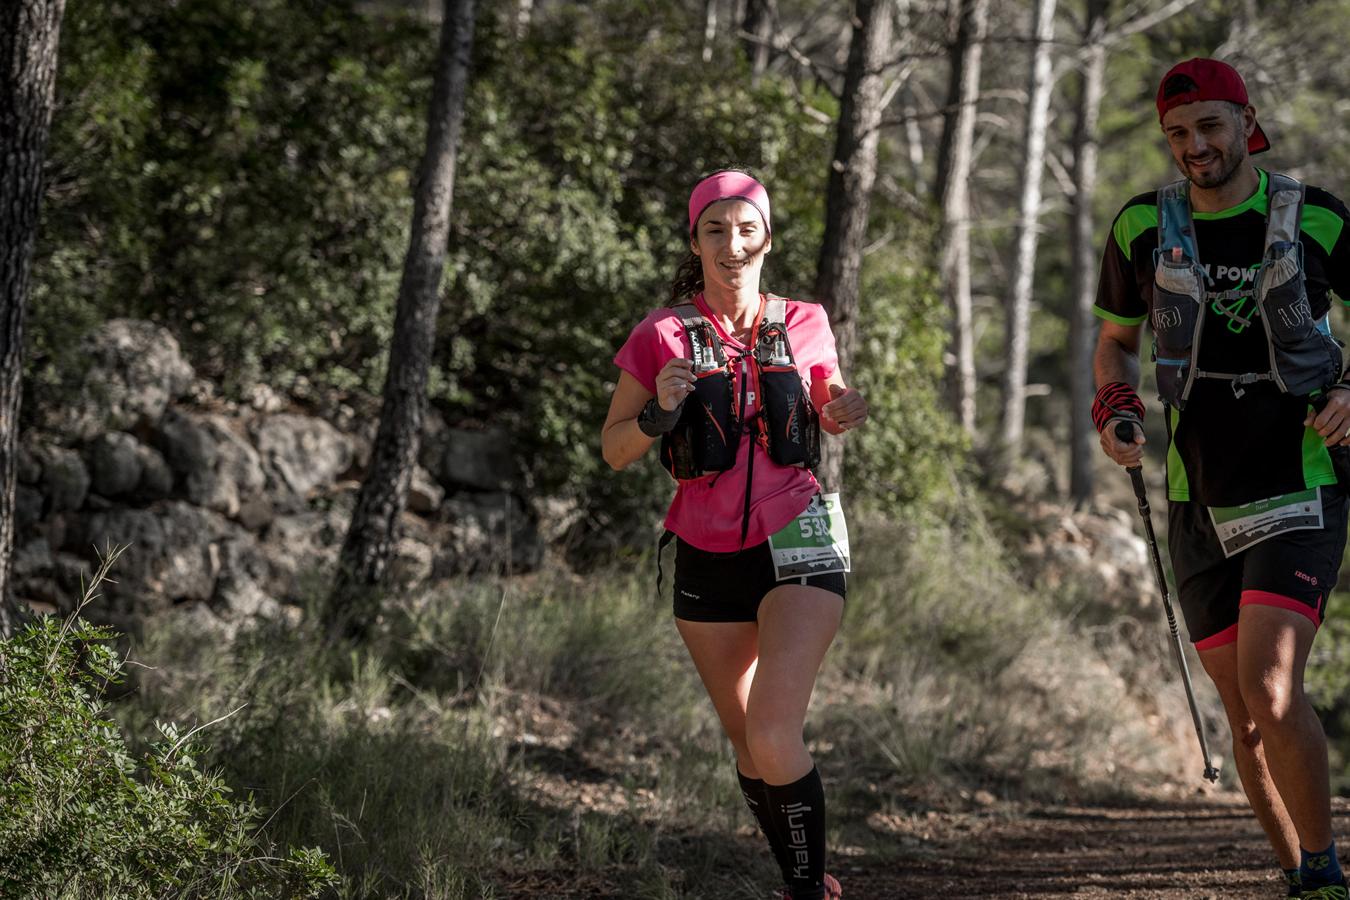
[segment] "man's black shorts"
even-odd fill
[[[1169,545],[1177,586],[1177,593],[1189,635],[1199,651],[1236,642],[1240,606],[1256,604],[1286,608],[1306,616],[1319,627],[1325,612],[1327,596],[1335,585],[1346,541],[1347,510],[1346,495],[1337,485],[1320,487],[1323,504],[1323,528],[1295,531],[1273,536],[1225,559],[1208,509],[1199,503],[1174,501],[1169,504]]]
[[[674,580],[674,613],[676,618],[700,622],[741,622],[756,621],[759,604],[771,590],[783,584],[804,584],[825,589],[842,597],[846,596],[846,577],[844,573],[822,574],[776,582],[768,541],[731,553],[713,553],[696,548],[677,538]]]

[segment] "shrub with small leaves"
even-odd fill
[[[95,594],[98,577],[70,618],[40,617],[0,644],[0,896],[161,898],[312,898],[339,880],[325,855],[319,849],[292,849],[283,855],[263,839],[259,828],[260,811],[251,799],[236,800],[220,776],[197,767],[202,746],[170,724],[160,725],[160,739],[139,759],[132,754],[103,697],[107,687],[122,680],[125,663],[113,646],[114,631],[88,623],[78,614]],[[115,554],[104,560],[103,576]]]

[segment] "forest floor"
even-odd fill
[[[999,801],[986,791],[974,791],[974,799],[929,804],[921,796],[902,799],[899,814],[874,813],[832,838],[830,870],[839,877],[848,900],[994,896],[1013,898],[1158,898],[1168,900],[1278,898],[1286,894],[1267,842],[1241,794],[1229,790],[1170,785],[1083,805]],[[768,853],[748,822],[724,835],[665,832],[656,849],[676,867],[705,873],[699,884],[685,884],[680,896],[690,898],[767,897],[773,885],[762,878]],[[508,898],[632,897],[634,891],[594,870],[583,875],[577,872],[519,873],[497,882]],[[550,801],[603,809],[627,792],[596,768],[589,768],[584,779],[575,779],[556,769],[534,786]],[[1334,800],[1337,833],[1350,834],[1350,800]]]
[[[940,815],[934,820],[927,854],[874,867],[864,856],[837,866],[852,898],[879,898],[998,896],[1022,898],[1052,898],[1067,895],[1085,898],[1283,898],[1285,886],[1275,869],[1269,845],[1241,795],[1225,792],[1190,798],[1160,796],[1115,806],[1032,806],[1010,815]],[[1343,802],[1337,806],[1337,830],[1344,835],[1350,812]]]

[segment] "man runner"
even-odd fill
[[[1341,354],[1324,327],[1332,292],[1350,299],[1350,211],[1330,193],[1254,167],[1249,156],[1269,148],[1239,73],[1216,59],[1193,59],[1177,65],[1162,79],[1156,99],[1162,130],[1184,182],[1130,199],[1116,218],[1106,244],[1095,311],[1103,321],[1093,364],[1099,391],[1092,410],[1104,452],[1123,467],[1139,466],[1143,455],[1142,404],[1137,394],[1142,323],[1149,319],[1168,436],[1169,546],[1187,631],[1222,700],[1233,737],[1233,752],[1242,787],[1288,879],[1288,897],[1347,900],[1347,889],[1332,836],[1326,739],[1302,686],[1306,661],[1336,579],[1346,539],[1346,494],[1337,481],[1329,448],[1350,443],[1350,384],[1341,383]],[[1133,443],[1120,442],[1113,428],[1119,419],[1135,422]]]

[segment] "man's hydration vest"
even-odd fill
[[[1157,191],[1159,247],[1155,252],[1155,287],[1151,316],[1158,387],[1162,402],[1182,410],[1197,378],[1228,380],[1236,396],[1243,396],[1244,385],[1271,380],[1281,391],[1294,395],[1315,395],[1339,379],[1342,367],[1340,346],[1331,335],[1327,316],[1314,320],[1307,296],[1300,225],[1304,196],[1304,185],[1291,177],[1270,173],[1264,254],[1253,287],[1209,295],[1206,289],[1208,276],[1199,261],[1186,181],[1178,181]],[[1230,304],[1243,297],[1253,297],[1264,328],[1269,350],[1269,368],[1262,372],[1215,372],[1200,369],[1198,362],[1207,303],[1216,300]]]
[[[714,326],[692,303],[674,307],[688,337],[696,382],[693,393],[686,398],[678,424],[662,438],[661,461],[675,479],[686,480],[733,468],[742,432],[754,433],[773,461],[781,465],[814,468],[820,461],[820,429],[818,417],[796,368],[785,324],[786,299],[766,294],[762,301],[762,315],[752,328],[748,352],[729,360]],[[754,389],[758,411],[747,420],[745,413],[747,391]],[[748,356],[749,366],[739,365]]]

